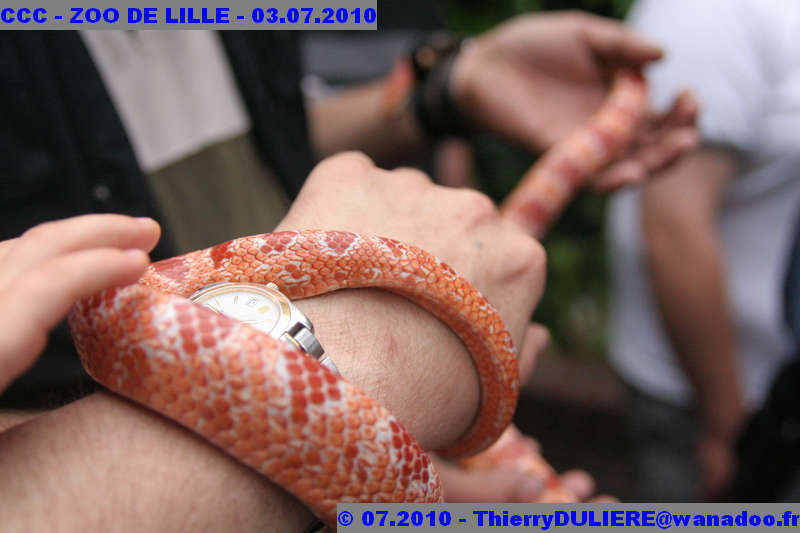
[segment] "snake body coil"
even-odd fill
[[[518,364],[511,338],[494,308],[475,288],[444,263],[421,250],[390,239],[332,231],[279,232],[243,238],[153,264],[137,285],[109,290],[78,302],[68,317],[77,349],[89,374],[110,389],[151,408],[191,429],[296,495],[327,523],[335,524],[335,506],[338,501],[442,501],[442,488],[431,462],[410,434],[380,405],[351,384],[296,349],[261,332],[186,300],[198,288],[220,281],[274,283],[293,300],[345,288],[378,287],[403,295],[432,312],[458,334],[472,355],[481,380],[481,406],[473,424],[460,441],[441,453],[456,457],[474,454],[490,446],[510,424],[518,393]],[[607,101],[591,120],[545,154],[501,207],[502,212],[538,239],[586,179],[611,162],[630,142],[647,103],[644,79],[636,73],[620,72]],[[478,469],[508,462],[514,435],[511,429],[502,442],[468,463]],[[531,473],[553,475],[538,461],[522,461]],[[570,499],[554,485],[551,489],[559,499]]]

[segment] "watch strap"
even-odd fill
[[[465,40],[447,32],[437,32],[432,34],[412,51],[411,56],[412,67],[416,83],[413,95],[414,109],[419,123],[429,136],[436,140],[448,137],[469,138],[472,132],[472,125],[461,112],[452,98],[450,90],[450,79],[453,66]]]
[[[314,334],[312,329],[302,323],[298,322],[291,326],[286,332],[299,347],[309,354],[318,359],[322,357],[324,353],[324,350]]]

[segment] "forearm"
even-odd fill
[[[300,503],[272,483],[178,425],[146,409],[109,394],[98,394],[15,426],[0,435],[0,511],[11,531],[60,531],[113,530],[152,531],[224,530],[299,532],[311,522],[311,516]],[[313,319],[320,339],[344,375],[382,403],[417,437],[425,448],[437,448],[454,441],[465,431],[476,411],[479,395],[476,379],[462,379],[476,375],[460,341],[443,324],[403,298],[379,291],[359,290],[307,299],[297,303]],[[435,371],[447,367],[447,377]]]
[[[350,89],[326,98],[309,102],[309,116],[312,140],[317,156],[321,158],[348,150],[361,150],[371,157],[381,166],[389,167],[405,163],[418,156],[428,143],[417,124],[411,101],[394,103],[387,108],[385,80]]]
[[[17,425],[32,419],[42,413],[35,411],[7,410],[0,410],[0,433]]]
[[[722,252],[711,228],[695,228],[689,231],[677,230],[673,227],[660,237],[649,235],[648,257],[653,288],[658,308],[674,351],[694,388],[698,404],[706,423],[717,421],[728,427],[739,414],[742,402],[732,327],[725,294]]]
[[[661,183],[656,181],[645,187],[643,194],[643,220],[646,256],[657,306],[675,353],[695,391],[695,398],[707,430],[725,432],[733,431],[742,417],[742,394],[738,374],[734,330],[727,300],[725,282],[724,254],[716,225],[716,205],[723,183],[734,162],[714,152],[701,154],[677,171],[683,175],[668,177]],[[693,185],[682,191],[674,186],[682,181]]]
[[[298,502],[257,474],[172,422],[148,410],[107,393],[99,393],[0,433],[0,513],[6,531],[243,531],[301,532],[313,518]]]

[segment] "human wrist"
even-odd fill
[[[472,123],[469,121],[454,97],[452,82],[454,70],[465,48],[465,40],[445,32],[437,32],[428,37],[428,39],[413,50],[410,57],[416,83],[413,92],[413,105],[416,118],[423,131],[434,140],[452,137],[469,138],[472,132]]]
[[[438,449],[454,442],[464,434],[476,414],[480,399],[478,378],[470,357],[460,340],[448,327],[421,308],[402,297],[376,289],[358,289],[328,294],[294,302],[314,323],[316,334],[326,351],[345,377],[383,405],[409,430],[425,449]]]

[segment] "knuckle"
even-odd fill
[[[339,165],[350,166],[364,170],[368,170],[375,167],[374,161],[364,153],[359,151],[348,151],[332,156],[326,160]]]
[[[401,167],[390,172],[395,177],[406,183],[423,184],[431,183],[430,177],[424,172],[416,168],[410,167]]]
[[[55,222],[44,222],[30,228],[23,233],[22,238],[29,240],[36,240],[46,238],[52,234],[54,230]]]
[[[453,191],[460,195],[460,200],[459,205],[462,210],[477,220],[482,221],[495,218],[499,216],[498,210],[493,201],[487,195],[477,191],[469,189]]]
[[[547,258],[545,250],[539,241],[524,235],[520,247],[520,256],[523,264],[528,265],[529,270],[537,274],[541,274],[546,270]]]
[[[582,24],[588,19],[587,15],[584,11],[576,9],[571,9],[563,12],[562,15],[564,20],[572,24]]]
[[[511,253],[514,258],[513,265],[513,269],[515,277],[520,277],[531,283],[543,285],[544,281],[547,260],[544,248],[538,241],[522,233],[518,233],[515,238],[509,240],[509,245],[511,249]]]
[[[366,155],[361,152],[343,152],[329,157],[323,160],[316,165],[308,177],[308,181],[314,183],[320,181],[328,181],[332,180],[343,181],[347,181],[356,178],[374,170],[375,166],[374,162]]]

